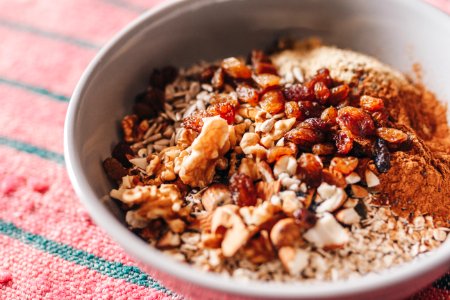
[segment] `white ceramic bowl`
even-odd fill
[[[398,299],[414,292],[444,273],[450,266],[450,241],[426,257],[378,274],[370,274],[359,279],[340,282],[297,283],[293,284],[247,282],[222,278],[214,274],[207,274],[175,261],[149,246],[126,228],[120,211],[111,203],[103,203],[100,199],[109,192],[111,186],[102,169],[101,161],[110,154],[111,146],[119,140],[118,121],[129,111],[135,94],[144,88],[152,68],[170,64],[178,66],[190,64],[202,59],[206,60],[247,53],[252,48],[265,46],[279,36],[289,35],[298,37],[321,36],[326,42],[372,55],[402,71],[410,71],[414,61],[423,65],[425,83],[443,99],[450,100],[449,72],[450,68],[450,17],[420,1],[402,0],[381,1],[271,0],[210,1],[202,0],[185,1],[170,1],[144,14],[124,29],[102,49],[84,73],[70,101],[65,130],[65,156],[69,174],[76,191],[94,219],[108,234],[141,263],[142,267],[174,291],[189,295],[196,299],[237,297],[260,298],[306,299],[310,298],[369,299]]]

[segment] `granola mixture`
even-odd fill
[[[448,147],[434,148],[433,131],[443,132],[449,128],[421,122],[419,130],[410,117],[394,103],[402,92],[412,85],[403,75],[369,57],[353,52],[320,45],[312,40],[268,55],[261,51],[253,51],[248,60],[232,57],[211,64],[203,63],[184,69],[165,68],[153,71],[148,89],[137,97],[132,113],[122,119],[123,139],[104,162],[105,172],[119,185],[109,193],[124,209],[129,227],[152,245],[180,260],[205,270],[248,279],[287,281],[300,280],[335,280],[358,276],[406,262],[437,247],[446,240],[448,233],[450,174]],[[402,193],[411,193],[411,188],[419,202],[404,198]],[[402,163],[412,172],[411,181],[406,180]],[[437,205],[417,205],[426,197]],[[421,169],[429,173],[430,179],[425,179]]]

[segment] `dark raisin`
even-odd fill
[[[128,144],[123,142],[119,142],[114,148],[112,152],[112,157],[118,160],[124,167],[128,168],[132,166],[127,157],[127,155],[135,156],[133,152]]]
[[[251,178],[245,174],[239,173],[235,173],[230,179],[229,189],[232,195],[232,198],[235,204],[241,207],[248,206],[255,206],[257,199],[257,192],[254,184]]]
[[[305,86],[301,84],[295,84],[291,86],[284,89],[283,93],[285,97],[288,101],[314,101],[315,97],[314,92],[314,90]]]
[[[172,83],[175,79],[178,73],[177,69],[171,66],[167,66],[161,69],[154,69],[150,77],[150,86],[155,87],[163,90],[167,84]]]
[[[306,128],[313,129],[315,130],[324,132],[329,130],[330,129],[328,124],[323,120],[320,118],[309,118],[299,124],[298,127],[302,128]]]
[[[118,181],[122,179],[122,177],[126,176],[128,173],[127,169],[122,166],[122,165],[117,159],[113,158],[106,158],[103,163],[103,167],[105,171],[109,178],[113,180]]]
[[[377,169],[380,173],[384,173],[388,171],[389,170],[391,166],[390,161],[390,154],[389,150],[387,146],[387,142],[382,139],[378,138],[375,143],[375,148],[374,146],[375,153],[375,157],[373,158]]]
[[[139,117],[144,118],[152,118],[158,116],[159,112],[163,110],[164,106],[165,96],[163,91],[157,88],[149,87],[145,92],[138,95],[135,100],[136,104],[133,108],[135,112]]]
[[[299,101],[298,104],[300,110],[302,114],[299,120],[300,121],[302,121],[309,118],[320,117],[325,107],[316,102],[306,101]]]
[[[298,209],[294,211],[293,216],[295,220],[295,223],[299,225],[301,228],[308,229],[314,227],[317,221],[317,218],[315,214],[307,209],[303,208],[302,209]]]
[[[209,83],[211,80],[217,68],[213,67],[214,66],[211,66],[204,68],[200,75],[200,81],[204,83]]]

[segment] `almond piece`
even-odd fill
[[[298,226],[293,218],[286,218],[277,222],[273,227],[270,232],[270,238],[275,248],[280,248],[286,246],[292,246],[301,239],[301,234],[300,230]]]
[[[378,186],[380,183],[380,181],[378,177],[377,177],[375,173],[374,173],[368,169],[365,172],[365,177],[368,188]]]
[[[278,252],[279,258],[283,266],[290,274],[294,276],[298,275],[305,269],[309,262],[309,254],[306,250],[289,247],[282,247]]]
[[[325,189],[321,189],[321,192],[318,191],[323,201],[318,207],[317,206],[316,212],[320,213],[327,212],[332,212],[341,207],[347,198],[347,194],[345,193],[344,189],[335,187],[336,186],[332,186],[330,186],[335,188],[333,188],[327,187],[326,192],[325,194],[323,191]],[[322,183],[321,186],[323,185],[327,185],[326,183]]]
[[[368,191],[364,187],[357,185],[352,185],[351,188],[353,197],[358,198],[364,198],[368,196],[369,195]]]
[[[360,215],[356,212],[354,208],[347,208],[340,210],[336,215],[336,219],[340,222],[347,225],[350,225],[358,223],[362,220],[361,219]]]
[[[232,202],[231,194],[227,186],[223,184],[218,184],[213,184],[205,190],[202,196],[201,201],[206,211],[213,211],[217,207],[224,204],[231,204]]]
[[[306,240],[312,243],[316,246],[320,248],[328,247],[327,248],[341,247],[349,241],[349,237],[347,232],[335,219],[332,214],[328,213],[324,213],[322,217],[318,219],[314,227],[308,230],[303,236]]]

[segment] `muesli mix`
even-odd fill
[[[314,41],[290,44],[282,41],[277,51],[269,55],[259,50],[252,51],[249,58],[230,57],[214,63],[203,63],[187,68],[167,67],[153,71],[148,89],[136,97],[133,112],[122,119],[123,139],[104,162],[106,174],[119,185],[109,195],[118,201],[126,213],[126,222],[132,230],[152,245],[180,260],[205,270],[236,277],[263,280],[336,280],[381,270],[412,259],[439,246],[447,238],[449,210],[449,153],[432,145],[441,143],[426,137],[414,121],[414,113],[397,111],[402,103],[398,98],[424,94],[402,75],[372,58],[354,52],[323,46]],[[428,133],[436,137],[445,136],[446,125],[439,127],[435,120]],[[435,195],[417,195],[417,201],[409,195],[396,193],[399,188],[408,188],[415,193],[431,193]],[[429,198],[440,197],[440,205],[419,205],[423,196],[428,201],[438,201]],[[417,187],[417,180],[428,182],[426,176],[432,176],[427,187]],[[416,172],[421,172],[423,178],[415,179]],[[409,169],[410,179],[403,172]],[[430,123],[421,122],[420,127]]]

